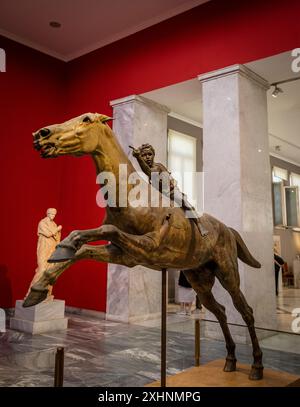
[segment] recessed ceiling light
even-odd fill
[[[53,28],[60,28],[61,27],[61,23],[60,23],[56,21],[52,21],[48,23],[50,24],[49,25]]]

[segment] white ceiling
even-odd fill
[[[60,59],[66,61],[70,60],[139,31],[210,0],[0,0],[0,34]],[[49,21],[59,21],[62,25],[60,29],[54,29],[49,26]]]
[[[276,98],[272,97],[273,87],[267,92],[270,153],[279,157],[300,165],[300,80],[278,86],[285,91]],[[142,94],[146,97],[169,107],[172,112],[190,121],[202,124],[202,91],[200,82],[195,78],[194,79]],[[251,69],[271,83],[295,77],[300,77],[300,74],[293,73],[291,69],[291,52],[287,52],[275,56],[250,63],[246,65]],[[277,151],[276,146],[280,146],[280,151]]]
[[[284,91],[276,98],[272,97],[273,87],[268,91],[268,114],[270,150],[271,154],[278,156],[300,165],[300,80],[280,85],[278,86]],[[267,79],[270,84],[279,81],[292,78],[300,77],[300,73],[294,73],[291,68],[291,63],[293,59],[290,52],[286,52],[275,56],[247,64],[248,67],[263,77]],[[276,151],[276,146],[279,146],[280,151]]]
[[[167,106],[171,111],[171,112],[182,116],[189,120],[194,121],[202,125],[202,87],[197,78],[190,80],[156,90],[145,93],[141,95],[156,102]]]

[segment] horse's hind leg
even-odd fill
[[[184,271],[184,273],[191,284],[193,288],[197,293],[201,302],[208,310],[214,314],[218,321],[221,327],[225,340],[226,344],[227,352],[226,362],[224,367],[224,371],[227,372],[235,371],[236,369],[235,344],[232,338],[227,322],[227,318],[225,312],[225,307],[218,303],[214,297],[211,291],[215,279],[213,271],[206,267],[201,267],[201,269],[188,270]]]
[[[216,270],[216,275],[222,285],[230,294],[234,305],[237,310],[241,315],[247,326],[251,339],[253,350],[253,354],[254,360],[249,377],[249,379],[254,380],[262,379],[263,375],[262,352],[260,348],[254,325],[253,309],[248,304],[244,296],[239,287],[240,280],[239,279],[237,260],[233,260],[223,255],[220,268]]]
[[[225,313],[225,307],[218,303],[211,292],[206,293],[200,294],[200,298],[204,306],[211,312],[215,315],[219,322],[225,339],[227,352],[226,363],[225,361],[224,371],[227,372],[235,371],[236,368],[235,344],[228,327],[226,314]]]
[[[262,352],[258,340],[255,329],[254,324],[253,310],[248,304],[243,294],[240,289],[236,290],[237,291],[230,292],[234,305],[238,311],[239,311],[247,325],[251,339],[253,350],[253,355],[254,361],[249,375],[249,379],[254,380],[258,380],[262,379],[263,375]]]

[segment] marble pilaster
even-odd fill
[[[0,308],[0,333],[6,331],[6,315],[4,310]]]
[[[161,273],[153,271],[141,266],[130,269],[124,266],[108,264],[107,291],[106,318],[110,320],[129,322],[135,322],[158,317],[160,315],[161,299]],[[132,150],[128,147],[130,145],[137,147],[144,143],[149,143],[153,145],[156,151],[156,161],[166,164],[167,155],[167,121],[168,109],[165,107],[147,99],[139,96],[134,95],[125,98],[116,100],[111,102],[113,109],[113,129],[121,145],[133,163],[137,171],[141,171],[136,159],[132,157]]]
[[[273,243],[272,238],[273,230],[269,152],[267,121],[267,104],[266,91],[269,85],[266,81],[242,65],[236,65],[227,68],[199,76],[202,85],[203,101],[203,127],[204,191],[204,210],[239,232],[253,255],[262,265],[262,269],[254,269],[239,261],[239,267],[241,282],[241,288],[249,304],[254,309],[255,325],[259,327],[276,328],[276,315],[273,260]],[[229,323],[244,323],[232,304],[229,294],[216,282],[213,291],[217,300],[226,307]],[[208,313],[209,319],[213,317]]]

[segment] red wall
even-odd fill
[[[16,299],[24,297],[36,266],[36,244],[37,240],[36,231],[38,222],[45,214],[47,207],[53,206],[59,208],[61,204],[60,174],[63,170],[63,162],[42,162],[37,153],[33,150],[31,133],[40,127],[64,119],[66,100],[66,94],[64,90],[65,68],[64,63],[26,47],[0,37],[0,47],[6,50],[7,64],[7,73],[0,73],[1,169],[1,188],[0,211],[1,215],[0,256],[0,307],[11,307]],[[61,222],[61,213],[56,218]]]
[[[299,0],[267,0],[263,1],[215,0],[68,63],[64,64],[27,48],[9,42],[7,73],[0,75],[2,145],[6,151],[1,160],[5,196],[0,200],[4,224],[1,249],[0,288],[0,305],[12,305],[13,301],[22,295],[35,267],[35,226],[47,206],[57,206],[60,211],[59,222],[63,224],[64,235],[73,229],[94,227],[102,222],[103,212],[95,205],[96,187],[94,170],[89,158],[61,158],[54,161],[43,161],[31,150],[30,133],[42,124],[59,121],[65,117],[65,105],[70,118],[89,110],[110,114],[109,101],[120,97],[144,92],[193,78],[198,74],[236,63],[244,63],[269,56],[300,46],[300,26],[299,22],[300,4]],[[65,298],[68,305],[105,311],[106,281],[106,265],[89,262],[83,262],[73,266],[61,276],[55,290],[56,295]],[[10,281],[13,292],[11,298],[2,287],[1,275]]]
[[[63,237],[74,229],[92,227],[102,222],[103,211],[98,208],[92,213],[90,209],[95,201],[96,193],[92,167],[84,161],[89,175],[86,179],[77,166],[78,162],[73,159],[42,160],[32,146],[32,132],[43,126],[64,121],[69,117],[67,110],[67,64],[9,40],[0,37],[0,48],[5,49],[7,60],[6,73],[1,73],[0,78],[1,160],[2,191],[0,205],[2,224],[0,251],[0,307],[12,307],[17,299],[23,298],[36,269],[36,250],[37,238],[36,231],[38,222],[45,214],[47,207],[56,207],[58,211],[56,222],[63,225]],[[68,305],[105,310],[106,292],[106,265],[92,264],[87,263],[74,266],[61,277],[55,287],[54,293],[57,298],[65,298]]]
[[[203,5],[88,54],[69,63],[68,70],[70,81],[69,104],[71,114],[78,114],[86,110],[109,112],[109,101],[116,98],[141,93],[193,78],[202,73],[237,63],[244,63],[280,53],[300,46],[300,26],[299,22],[300,8],[300,0],[213,0]]]

